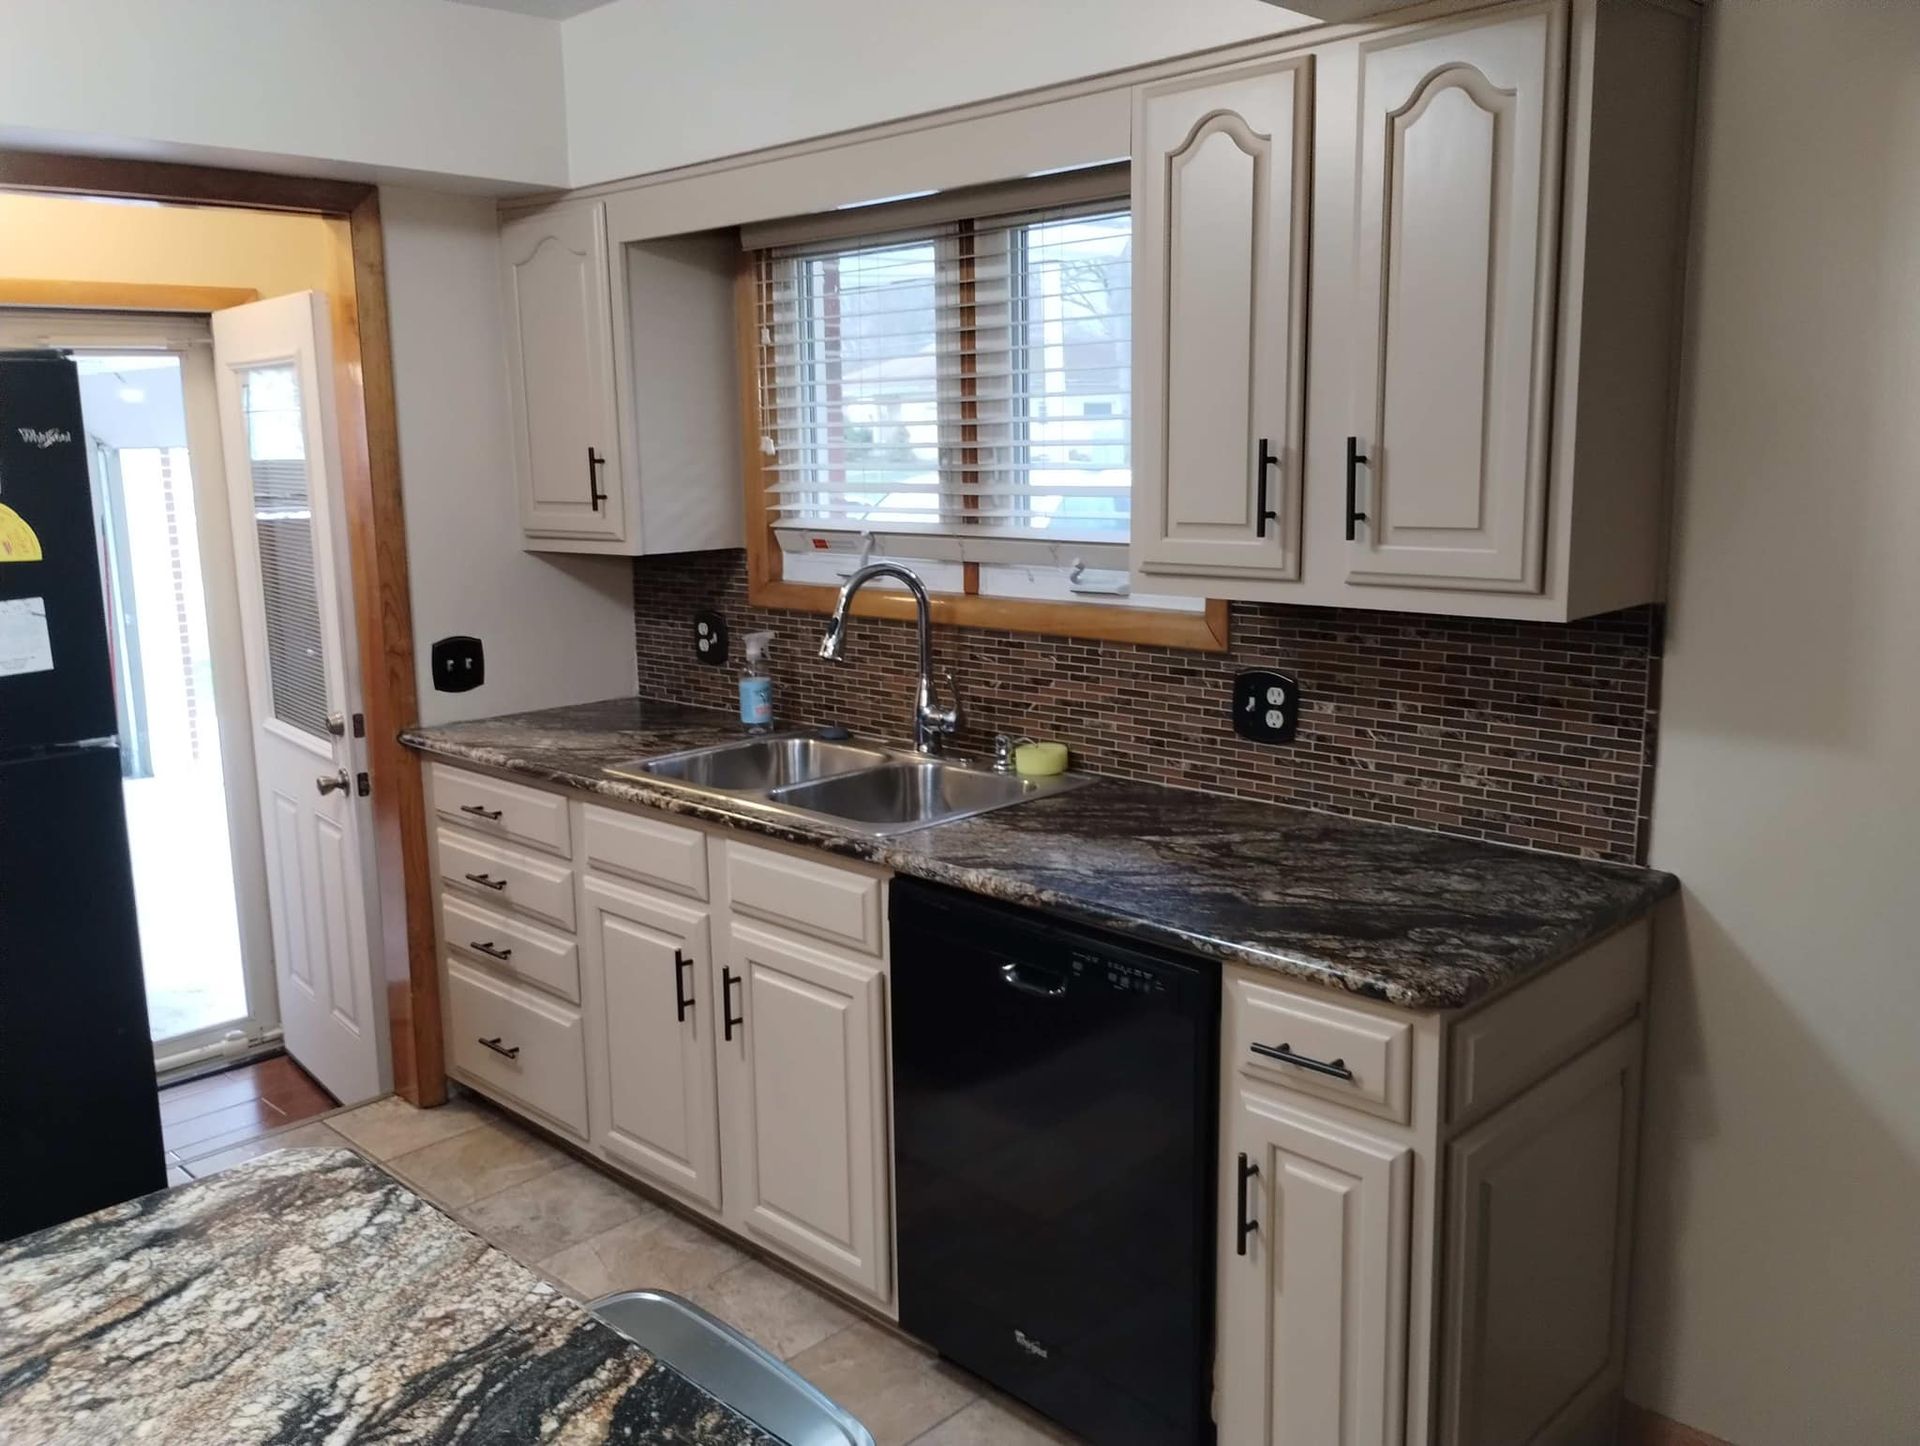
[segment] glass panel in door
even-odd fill
[[[241,398],[260,563],[268,674],[273,715],[280,722],[321,739],[328,738],[328,677],[321,623],[309,482],[297,368],[290,363],[245,368],[241,374]]]

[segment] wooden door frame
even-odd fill
[[[209,167],[0,149],[0,189],[312,214],[345,223],[351,256],[330,292],[336,406],[361,669],[380,920],[379,964],[389,1015],[394,1089],[417,1106],[437,1105],[446,1098],[421,767],[417,756],[398,742],[399,732],[419,722],[382,226],[376,186]],[[160,289],[101,286],[85,302],[76,297],[59,304],[136,309],[142,303],[112,299],[137,289],[147,292],[146,308],[161,304]],[[216,309],[246,298],[234,289],[180,309]]]

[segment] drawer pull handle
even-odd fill
[[[1247,1242],[1249,1235],[1258,1230],[1258,1223],[1249,1217],[1249,1182],[1259,1174],[1259,1167],[1250,1161],[1246,1153],[1242,1152],[1238,1156],[1237,1214],[1236,1219],[1237,1237],[1236,1254],[1243,1257],[1247,1254]]]
[[[479,1038],[478,1043],[493,1052],[510,1060],[516,1060],[520,1052],[520,1046],[505,1046],[500,1036],[490,1038]]]
[[[1256,1042],[1249,1047],[1255,1054],[1306,1070],[1352,1083],[1356,1080],[1354,1072],[1345,1065],[1343,1058],[1336,1058],[1330,1061],[1323,1061],[1293,1052],[1288,1043],[1284,1042],[1277,1046],[1267,1045]]]
[[[464,878],[470,882],[497,891],[504,891],[507,887],[507,880],[502,879],[497,880],[484,873],[465,873]]]
[[[690,972],[694,961],[685,957],[677,947],[674,951],[676,1022],[684,1022],[695,1001],[689,992]]]
[[[498,809],[490,810],[478,804],[465,804],[458,806],[461,812],[492,822],[499,822],[503,816],[503,811]]]
[[[503,962],[510,961],[513,953],[512,948],[502,948],[491,942],[470,941],[469,947],[479,953]]]
[[[744,1026],[744,1016],[736,1016],[733,1012],[733,990],[735,985],[744,983],[743,976],[734,975],[729,968],[723,966],[723,1032],[725,1041],[731,1041],[736,1026]]]

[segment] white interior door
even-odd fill
[[[383,1000],[374,986],[376,904],[371,886],[369,830],[357,784],[365,762],[348,721],[361,710],[325,297],[309,291],[229,309],[213,315],[214,348],[266,860],[276,975],[287,1051],[344,1104],[383,1094],[390,1079]]]

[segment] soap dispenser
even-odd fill
[[[745,639],[746,671],[739,683],[739,710],[741,723],[751,734],[771,731],[774,719],[771,678],[764,672],[763,661],[766,650],[775,637],[771,631],[749,633]]]

